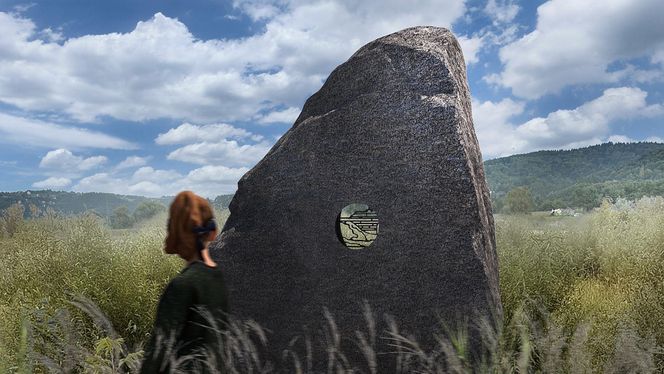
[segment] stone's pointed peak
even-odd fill
[[[462,51],[452,32],[443,27],[422,26],[402,30],[377,39],[362,47],[347,60],[332,72],[321,89],[307,100],[300,115],[295,122],[295,127],[308,118],[320,116],[343,107],[363,95],[375,95],[377,100],[392,100],[391,95],[407,92],[415,94],[421,97],[442,95],[458,97],[461,101],[468,101],[467,112],[463,115],[470,115],[470,97]]]
[[[379,38],[369,43],[357,51],[356,54],[361,53],[366,49],[370,49],[374,44],[394,44],[421,50],[433,50],[442,49],[445,43],[454,41],[458,45],[453,33],[448,29],[443,27],[429,26],[417,26],[404,29]]]

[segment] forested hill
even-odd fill
[[[485,172],[495,206],[500,209],[506,194],[515,187],[527,187],[532,194],[536,209],[575,207],[591,208],[599,205],[603,197],[636,199],[643,196],[664,195],[664,143],[606,143],[600,145],[564,151],[541,151],[485,161]]]
[[[49,208],[58,213],[67,215],[82,213],[86,211],[93,211],[104,217],[110,217],[115,209],[125,206],[131,213],[143,202],[157,202],[167,207],[173,198],[172,196],[157,198],[151,198],[139,196],[121,195],[106,193],[84,193],[42,190],[36,191],[0,192],[0,212],[13,204],[19,202],[24,206],[26,217],[31,215],[31,206],[44,213]],[[232,195],[221,195],[212,201],[216,207],[224,209],[228,206]]]

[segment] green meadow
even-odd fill
[[[601,207],[577,217],[552,217],[545,213],[495,216],[497,246],[500,264],[501,293],[505,316],[498,332],[486,336],[490,355],[483,370],[496,373],[521,372],[611,373],[664,372],[664,198],[656,197],[630,201],[604,202]],[[0,367],[1,372],[134,372],[140,361],[142,344],[149,336],[157,301],[162,289],[184,264],[178,258],[163,254],[165,212],[160,213],[128,229],[112,229],[105,220],[92,213],[66,217],[51,213],[25,220],[10,208],[4,211],[0,233]],[[462,334],[449,337],[441,343],[443,358],[421,349],[395,332],[378,332],[379,336],[388,335],[406,347],[411,366],[421,372],[470,372]],[[371,362],[376,356],[367,355],[368,364],[361,371],[344,363],[340,352],[332,356],[334,372],[373,372]],[[249,333],[261,334],[260,327],[243,324],[230,339],[255,353],[256,347],[242,343]],[[245,353],[227,352],[232,365],[255,365],[258,372],[260,358],[251,355],[251,364],[237,358]],[[228,372],[249,372],[247,368],[228,368]],[[228,212],[222,210],[218,215],[221,225]],[[440,332],[438,327],[432,326],[432,334]],[[304,363],[298,372],[307,372]]]

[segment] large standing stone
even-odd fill
[[[295,123],[262,160],[239,181],[237,192],[230,205],[230,216],[211,252],[226,273],[232,311],[235,315],[254,318],[269,330],[272,350],[277,358],[293,336],[302,333],[306,324],[312,332],[324,325],[323,308],[327,306],[346,336],[351,338],[355,329],[366,329],[361,308],[362,299],[369,302],[380,322],[384,313],[394,316],[400,327],[429,342],[434,331],[439,331],[438,314],[452,324],[459,318],[481,315],[501,315],[493,220],[480,152],[473,127],[463,54],[452,33],[444,28],[416,27],[385,36],[362,47],[347,61],[335,69],[319,91],[308,99]],[[343,208],[353,203],[366,205],[362,214],[377,215],[379,225],[344,231],[373,244],[347,247],[339,237],[338,219]],[[365,229],[372,233],[362,236]]]

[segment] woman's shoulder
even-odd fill
[[[192,283],[190,277],[183,273],[179,273],[169,281],[164,290],[164,294],[176,294],[188,292],[191,288]]]
[[[208,279],[211,278],[223,278],[223,272],[219,266],[210,266],[200,261],[196,261],[187,266],[179,275],[178,277],[182,278],[181,282],[189,282],[196,281],[202,278]]]
[[[189,292],[196,288],[204,279],[208,279],[211,277],[221,277],[221,271],[216,268],[212,268],[200,262],[194,262],[183,269],[173,278],[169,282],[165,289],[164,293],[173,293],[177,294],[182,293]]]

